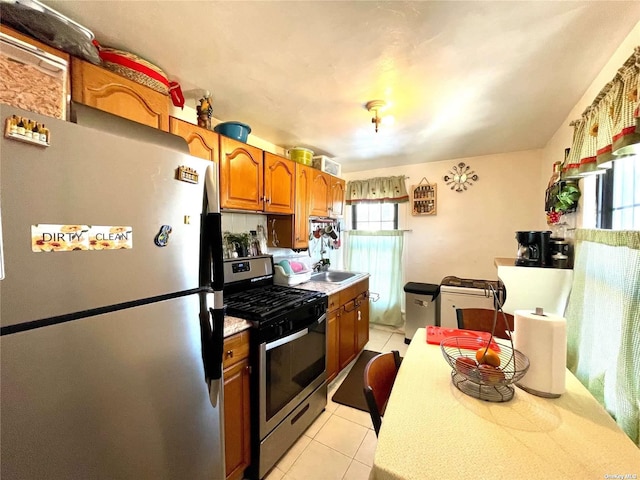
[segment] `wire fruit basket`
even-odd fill
[[[441,342],[441,349],[444,357],[452,368],[451,376],[453,384],[464,393],[479,399],[494,402],[503,402],[511,400],[514,394],[513,384],[520,380],[525,374],[529,367],[529,359],[519,351],[501,344],[498,352],[491,347],[491,341],[480,339],[471,340],[467,337],[448,337]]]
[[[503,313],[500,302],[493,287],[489,284],[489,289],[493,292],[496,308],[494,315],[491,336],[488,340],[479,338],[472,338],[459,336],[442,339],[441,350],[445,359],[452,368],[451,376],[453,384],[461,391],[470,396],[483,400],[493,402],[505,402],[511,400],[514,395],[514,384],[523,378],[529,367],[529,360],[524,354],[513,347],[513,340],[508,329],[509,345],[503,343],[497,344],[494,340],[494,335],[498,313]],[[508,322],[504,317],[505,326]]]

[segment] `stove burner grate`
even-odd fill
[[[301,305],[324,295],[324,294],[317,292],[274,285],[267,286],[234,293],[225,296],[225,302],[227,314],[238,317],[258,320],[271,318],[285,310],[297,307]]]

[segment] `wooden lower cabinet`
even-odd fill
[[[362,350],[369,340],[369,299],[368,286],[367,290],[360,293],[356,299],[355,303],[356,305],[355,317],[356,329],[356,351],[358,352]]]
[[[327,357],[327,377],[330,382],[338,373],[350,363],[365,346],[369,338],[369,296],[368,292],[369,280],[365,279],[344,289],[336,294],[330,296],[327,329],[328,342]],[[332,303],[339,294],[339,307],[331,311]]]
[[[341,370],[347,366],[355,357],[357,353],[355,349],[356,328],[355,321],[355,310],[354,301],[352,300],[343,305],[339,326],[339,365]]]
[[[337,293],[329,296],[329,307],[327,313],[327,381],[330,382],[336,377],[340,369],[339,364],[339,352],[338,348],[339,336],[339,332],[338,327],[341,314],[341,309],[339,303],[339,293]]]
[[[242,479],[246,468],[250,465],[251,458],[250,435],[250,379],[249,346],[249,332],[242,332],[225,339],[224,344],[223,364],[224,392],[224,416],[225,430],[224,434],[225,450],[226,480]]]

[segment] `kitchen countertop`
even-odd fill
[[[293,286],[290,288],[296,288],[322,292],[330,295],[340,291],[370,276],[368,273],[360,273],[358,272],[356,276],[342,283],[320,282],[309,281],[298,285]],[[252,327],[249,321],[240,318],[227,315],[225,316],[224,333],[225,338],[248,329]]]
[[[515,264],[516,258],[494,258],[494,263],[495,267],[508,266],[515,266]]]
[[[416,331],[404,357],[389,398],[377,443],[370,480],[445,479],[465,479],[478,478],[511,480],[520,478],[559,479],[636,478],[640,475],[640,451],[604,409],[570,371],[566,371],[566,392],[558,398],[550,399],[534,396],[516,387],[513,399],[504,403],[487,402],[465,395],[452,384],[450,367],[443,357],[440,347],[426,343],[426,330],[422,328]]]

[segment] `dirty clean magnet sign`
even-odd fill
[[[132,226],[105,226],[83,225],[70,225],[38,224],[31,226],[32,252],[64,252],[80,250],[99,250],[132,249]]]

